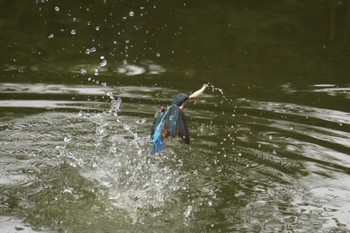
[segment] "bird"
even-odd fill
[[[191,99],[197,98],[202,95],[204,91],[208,85],[204,84],[201,89],[198,90],[190,95],[183,93],[181,93],[175,96],[170,106],[166,109],[162,107],[159,111],[156,112],[153,123],[151,131],[151,138],[153,145],[151,152],[151,154],[155,154],[159,152],[165,148],[165,141],[169,136],[173,138],[178,136],[182,139],[185,144],[189,144],[190,141],[188,129],[184,111],[183,111],[187,101]]]

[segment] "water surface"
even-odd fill
[[[350,228],[350,110],[348,19],[348,2],[317,1],[306,3],[299,1],[269,1],[263,4],[254,1],[218,2],[186,1],[173,3],[169,1],[88,1],[83,4],[66,1],[38,1],[28,2],[0,1],[1,76],[0,92],[0,230],[8,232],[300,232],[348,232]],[[165,151],[152,157],[149,135],[154,114],[159,107],[170,103],[174,95],[180,92],[192,92],[200,88],[204,82],[210,85],[201,98],[188,104],[185,110],[192,143],[184,146],[179,140],[169,140]]]

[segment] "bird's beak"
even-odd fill
[[[193,93],[189,96],[189,99],[192,99],[197,98],[202,95],[205,90],[208,86],[208,84],[204,84],[201,89],[198,90]]]
[[[186,101],[182,102],[184,103],[179,107],[182,111],[183,110],[186,104]]]

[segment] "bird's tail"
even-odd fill
[[[165,117],[168,113],[168,111],[163,114],[161,119],[156,127],[153,137],[152,144],[153,142],[153,147],[151,153],[152,154],[154,154],[165,148],[165,143],[162,137],[162,127]]]
[[[165,143],[162,138],[160,134],[155,134],[153,140],[153,147],[151,153],[152,154],[154,154],[165,148]]]
[[[153,147],[151,153],[153,155],[158,152],[164,149],[165,145],[165,143],[162,136],[162,126],[164,119],[164,118],[167,113],[164,113],[163,117],[162,115],[162,118],[156,127],[156,129],[154,133],[152,143],[153,143]]]

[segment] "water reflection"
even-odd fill
[[[324,84],[322,85],[319,84],[311,86],[312,90],[310,91],[325,93],[331,96],[340,96],[344,97],[348,99],[350,98],[350,88],[348,87],[339,87],[335,85],[329,84]]]
[[[243,99],[237,100],[242,104],[241,108],[245,108],[249,109],[260,110],[261,112],[268,111],[268,112],[282,114],[281,118],[285,118],[299,116],[305,120],[309,120],[309,118],[315,118],[315,119],[327,121],[340,124],[349,124],[350,115],[348,112],[344,112],[335,110],[318,108],[313,107],[309,106],[304,106],[298,105],[291,103],[285,103],[263,102],[259,102]],[[247,107],[243,106],[246,104],[250,106]]]

